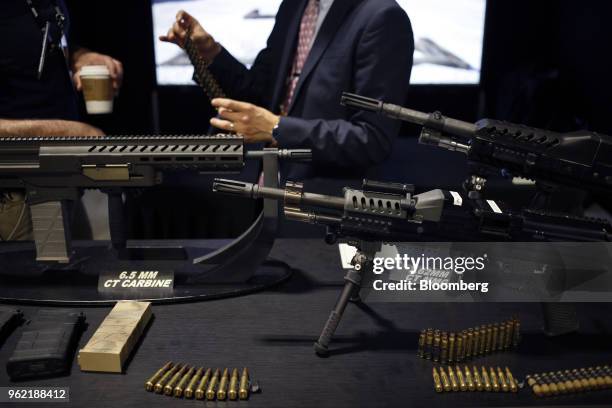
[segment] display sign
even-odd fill
[[[105,293],[130,292],[149,293],[162,293],[172,291],[174,286],[174,272],[167,270],[116,270],[114,271],[106,271],[100,274],[98,284],[98,293]]]

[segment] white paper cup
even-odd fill
[[[108,68],[104,65],[90,65],[82,67],[79,73],[82,85],[83,93],[88,114],[107,114],[112,113],[113,109],[114,90],[112,85],[112,81]]]

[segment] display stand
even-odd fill
[[[0,301],[7,302],[64,305],[100,305],[111,304],[120,299],[146,300],[161,303],[214,299],[245,294],[264,289],[282,282],[290,277],[291,270],[283,264],[266,263],[266,259],[273,244],[278,225],[278,205],[276,201],[265,199],[261,212],[254,222],[244,233],[234,240],[128,241],[118,238],[111,227],[112,244],[105,242],[75,242],[70,263],[66,264],[36,262],[34,243],[5,243],[0,246]],[[159,273],[174,277],[172,288],[101,288],[102,277],[113,276],[130,271]],[[274,149],[266,149],[262,155],[265,186],[278,187],[278,152]],[[120,224],[111,220],[111,226]]]

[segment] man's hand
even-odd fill
[[[173,43],[183,48],[184,46],[187,31],[191,30],[191,40],[196,47],[201,57],[211,63],[221,50],[221,47],[214,39],[200,24],[193,16],[180,9],[176,16],[176,20],[165,36],[158,37],[161,41]]]
[[[217,128],[237,133],[245,137],[245,142],[250,143],[258,143],[260,142],[271,143],[274,147],[277,143],[271,134],[280,121],[280,117],[265,109],[252,104],[223,98],[212,99],[212,104],[218,111],[220,118],[212,118],[210,121],[211,125]]]
[[[73,80],[77,90],[81,91],[82,87],[80,76],[80,71],[83,66],[90,65],[105,65],[108,69],[111,77],[114,90],[118,92],[123,80],[123,66],[121,62],[109,56],[81,48],[74,53],[72,57]]]

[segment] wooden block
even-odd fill
[[[112,372],[121,373],[124,364],[152,316],[151,302],[119,301],[105,319],[84,348],[79,351],[78,362],[82,371]]]

